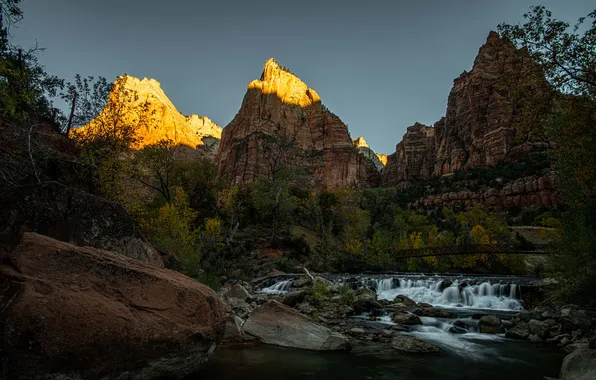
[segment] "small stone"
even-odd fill
[[[532,342],[542,342],[543,340],[538,335],[534,334],[530,334],[528,337],[528,341],[529,340]]]
[[[505,330],[501,321],[498,317],[491,315],[486,315],[481,317],[478,323],[479,332],[484,333],[505,333]]]

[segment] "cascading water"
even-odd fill
[[[490,281],[480,282],[471,279],[447,281],[439,278],[415,279],[399,278],[383,278],[376,280],[375,287],[378,299],[394,300],[397,295],[404,295],[417,302],[428,303],[435,306],[466,307],[480,309],[513,310],[522,310],[523,306],[517,296],[519,292],[517,283],[492,283]]]
[[[519,285],[513,282],[505,282],[501,279],[481,280],[473,278],[421,277],[393,276],[391,277],[368,277],[361,278],[356,282],[347,283],[341,278],[331,279],[335,282],[344,285],[350,285],[355,289],[362,287],[374,288],[377,294],[377,298],[392,301],[399,295],[404,295],[417,302],[427,303],[436,306],[481,309],[504,310],[523,310],[523,303],[520,298]],[[277,294],[283,294],[288,292],[293,280],[283,280],[262,289],[262,293]]]
[[[271,294],[284,294],[288,292],[292,284],[293,280],[284,280],[276,283],[268,287],[262,289],[261,292]]]

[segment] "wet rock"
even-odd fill
[[[387,308],[398,309],[406,309],[409,307],[402,303],[392,303],[386,306]]]
[[[407,307],[416,307],[416,302],[404,295],[399,295],[395,297],[393,301],[395,303],[401,303],[405,305]]]
[[[489,316],[489,314],[483,313],[476,313],[472,314],[471,318],[475,320],[479,320],[483,317],[485,316]]]
[[[456,325],[455,324],[449,328],[449,332],[453,334],[463,334],[468,333],[468,331],[465,327],[461,327],[461,325]],[[465,326],[463,323],[462,325]]]
[[[431,304],[422,302],[418,302],[416,306],[422,308],[432,308],[433,306]]]
[[[560,377],[561,380],[591,380],[596,379],[596,350],[587,349],[578,349],[565,357],[561,366]]]
[[[581,341],[572,343],[565,346],[563,349],[565,352],[570,353],[577,350],[584,350],[589,349],[589,343],[586,339],[585,341]]]
[[[235,298],[239,300],[245,301],[251,298],[252,298],[251,294],[247,291],[245,287],[239,284],[233,284],[228,292],[226,293],[227,297],[231,298]]]
[[[402,335],[398,335],[393,338],[391,345],[394,349],[401,351],[413,353],[436,353],[441,352],[439,348],[431,344],[415,339],[407,337]]]
[[[292,282],[292,288],[301,288],[305,287],[312,286],[312,281],[307,277],[300,277]]]
[[[517,315],[517,316],[521,321],[528,322],[532,319],[536,319],[534,318],[534,314],[528,311],[524,311],[518,314]]]
[[[422,316],[438,318],[448,318],[452,319],[457,318],[456,314],[445,310],[434,308],[417,308],[419,309],[415,309],[413,313],[419,316]]]
[[[504,333],[505,330],[501,321],[498,317],[492,315],[488,315],[480,318],[478,324],[479,332],[484,333]]]
[[[311,314],[317,309],[311,305],[307,302],[303,302],[303,303],[298,304],[296,308],[302,313],[307,314]]]
[[[315,323],[311,319],[291,308],[276,301],[269,301],[265,305],[254,311],[245,323],[243,327],[246,332],[259,338],[264,342],[268,344],[314,350],[350,350],[351,346],[348,338],[341,334],[333,331],[328,328]]]
[[[356,291],[352,305],[353,308],[356,313],[368,312],[382,308],[382,306],[376,300],[376,294],[373,290],[366,288],[361,288]]]
[[[566,331],[573,330],[581,329],[587,331],[591,326],[591,322],[590,318],[586,315],[584,311],[573,309],[575,308],[562,308],[560,312],[560,322]]]
[[[306,298],[308,296],[312,294],[312,290],[302,289],[300,290],[294,290],[289,292],[284,295],[282,299],[282,303],[291,307],[294,307],[298,304],[302,303]]]
[[[252,313],[253,309],[246,301],[240,299],[234,298],[225,298],[224,300],[226,301],[229,307],[233,310],[234,314],[238,316],[243,319],[245,319]]]
[[[3,309],[0,318],[2,355],[4,359],[2,373],[9,379],[17,378],[28,379],[63,378],[76,371],[81,378],[156,378],[162,376],[183,377],[200,369],[224,335],[226,312],[224,305],[213,290],[177,272],[163,269],[114,253],[89,247],[80,247],[33,233],[24,233],[18,245],[4,255],[0,268],[0,303]]]
[[[390,327],[393,331],[402,332],[409,332],[410,330],[407,326],[399,325],[393,325]]]
[[[543,342],[543,339],[539,336],[535,334],[531,334],[528,336],[528,340],[532,342],[539,343],[539,342]]]
[[[416,315],[408,312],[399,312],[399,311],[394,314],[392,318],[393,322],[398,324],[405,325],[421,325],[422,323],[421,319]]]
[[[528,326],[531,333],[537,335],[542,339],[548,338],[550,327],[547,323],[533,319],[528,322]]]
[[[363,328],[357,327],[353,327],[355,328],[352,328],[347,332],[351,335],[361,335],[365,334],[365,330]]]
[[[230,315],[226,320],[225,331],[224,336],[222,342],[225,343],[230,343],[234,342],[235,343],[244,342],[246,339],[245,335],[242,329],[242,327],[244,320],[234,315]]]
[[[514,327],[506,331],[506,337],[516,339],[526,339],[530,334],[530,330],[528,324],[525,322],[521,322]]]

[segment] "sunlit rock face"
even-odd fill
[[[281,165],[295,167],[310,184],[326,188],[341,187],[364,187],[378,185],[381,176],[373,163],[361,154],[353,144],[346,125],[334,114],[324,107],[318,94],[293,74],[280,66],[275,60],[271,59],[265,63],[261,78],[250,83],[237,116],[223,129],[220,147],[216,159],[219,177],[232,184],[245,184],[262,177],[271,178],[275,176],[276,168]]]
[[[116,80],[108,102],[99,116],[78,130],[73,131],[73,135],[83,137],[89,133],[108,132],[112,130],[121,130],[128,125],[135,129],[139,142],[135,148],[139,148],[167,139],[172,140],[174,144],[202,151],[208,156],[213,156],[217,150],[218,145],[216,140],[221,138],[221,127],[212,122],[208,117],[202,117],[197,115],[185,116],[180,113],[164,93],[158,81],[146,78],[142,79],[127,75],[123,75]],[[204,143],[207,138],[211,139],[209,145]]]
[[[379,154],[374,152],[367,143],[365,139],[361,136],[354,140],[353,139],[353,144],[364,157],[373,163],[378,170],[380,170],[386,165],[387,161],[387,156],[383,154]]]
[[[415,125],[409,127],[401,142],[397,144],[395,153],[389,156],[383,177],[383,184],[386,186],[395,186],[404,181],[412,181],[429,178],[433,173],[435,162],[435,128],[418,123],[413,124]]]

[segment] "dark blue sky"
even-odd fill
[[[46,49],[40,58],[48,72],[70,80],[75,74],[104,76],[111,80],[124,73],[157,79],[169,98],[183,114],[196,113],[207,116],[224,127],[237,113],[249,81],[259,78],[264,63],[270,56],[289,68],[320,95],[324,104],[348,125],[353,139],[362,134],[374,150],[384,153],[392,153],[408,127],[416,121],[431,124],[444,115],[448,95],[454,78],[471,67],[476,53],[488,35],[501,22],[516,23],[533,4],[542,4],[555,13],[556,18],[571,22],[595,9],[593,0],[501,0],[497,1],[431,0],[406,1],[344,0],[297,0],[293,1],[205,0],[23,0],[24,21],[12,33],[17,43],[29,46],[37,42]]]

